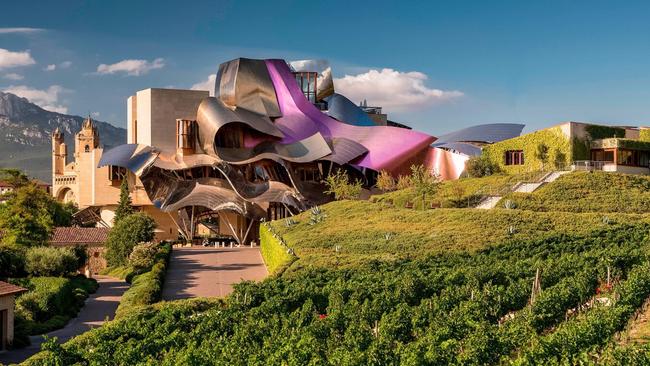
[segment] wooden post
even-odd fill
[[[612,278],[610,276],[611,272],[610,274],[610,266],[607,266],[607,283],[608,289],[611,285],[611,284],[610,280]]]

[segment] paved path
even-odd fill
[[[206,248],[198,246],[183,248],[173,248],[171,258],[164,283],[163,294],[163,300],[172,300],[199,297],[223,297],[232,292],[232,285],[243,280],[260,280],[266,277],[268,273],[264,264],[258,247],[224,248]]]
[[[112,319],[119,304],[122,295],[128,287],[127,283],[121,280],[103,276],[96,276],[95,278],[100,285],[95,294],[90,295],[77,317],[71,320],[64,328],[48,333],[48,337],[57,337],[60,343],[64,342],[91,329],[99,326],[107,319]],[[20,349],[3,353],[0,353],[0,364],[5,364],[18,363],[23,361],[40,350],[40,345],[43,341],[43,336],[31,336],[31,346]]]

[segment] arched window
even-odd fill
[[[85,152],[89,152],[90,150],[90,149],[89,145],[85,145]]]

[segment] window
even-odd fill
[[[294,75],[297,82],[303,93],[308,100],[312,103],[316,103],[317,81],[318,73],[314,72],[295,72]]]
[[[505,152],[505,165],[523,165],[524,163],[524,155],[523,150],[510,150]]]
[[[114,166],[110,165],[108,170],[109,176],[109,180],[114,181],[121,181],[126,175],[126,168],[121,167],[117,166]]]
[[[298,175],[303,182],[320,182],[322,179],[320,171],[317,165],[308,165],[302,166],[297,168]]]
[[[193,152],[195,148],[196,134],[196,126],[195,121],[191,120],[177,119],[177,148],[186,150]]]
[[[90,149],[89,145],[85,145],[85,149],[84,147],[85,152],[89,152],[90,150]]]

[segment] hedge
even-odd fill
[[[15,330],[17,342],[14,346],[28,345],[27,335],[36,335],[46,333],[64,326],[83,306],[88,295],[95,292],[98,286],[96,281],[82,276],[77,276],[72,278],[54,277],[35,277],[28,279],[17,280],[11,281],[29,289],[28,292],[18,297],[16,301],[16,321]]]
[[[267,225],[260,225],[260,233],[261,253],[269,274],[279,274],[285,269],[294,261],[295,257],[288,252],[288,248],[281,243],[279,239],[275,238]]]
[[[134,310],[154,303],[160,301],[166,272],[172,248],[170,243],[165,243],[160,246],[153,265],[150,270],[134,276],[131,281],[131,286],[123,295],[116,313],[116,318],[122,317],[130,313]]]

